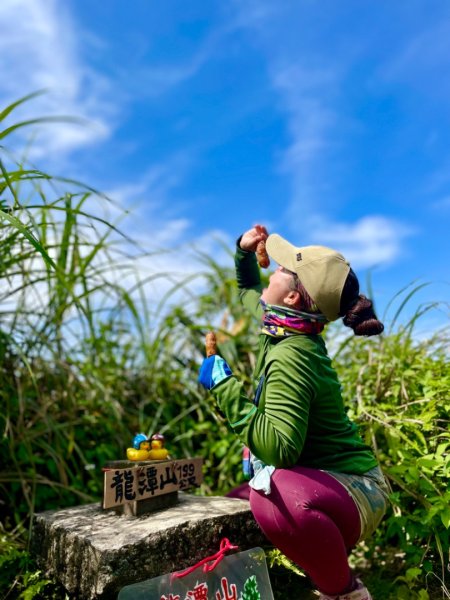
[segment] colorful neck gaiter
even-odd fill
[[[312,335],[319,334],[323,331],[325,325],[328,321],[324,315],[320,313],[314,314],[300,311],[281,306],[268,304],[261,300],[260,301],[264,311],[262,332],[267,335],[275,337],[286,337],[301,334],[308,334]]]

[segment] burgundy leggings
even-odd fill
[[[331,595],[337,595],[351,590],[353,586],[353,576],[348,564],[348,552],[357,541],[360,534],[360,520],[358,510],[353,500],[344,487],[331,476],[319,470],[302,467],[295,467],[288,469],[276,469],[271,478],[271,493],[267,496],[261,491],[252,490],[246,483],[230,492],[229,497],[249,499],[252,512],[258,524],[266,536],[280,551],[297,564],[307,573],[321,592]]]

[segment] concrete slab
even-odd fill
[[[268,543],[254,520],[247,501],[221,497],[207,497],[195,496],[180,492],[179,501],[174,507],[134,517],[103,510],[97,503],[37,514],[34,519],[31,542],[31,550],[45,573],[61,582],[71,597],[89,600],[103,600],[115,598],[123,586],[190,566],[218,550],[221,538],[227,537],[242,550]]]

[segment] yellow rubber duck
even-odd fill
[[[126,450],[128,460],[135,461],[141,461],[150,460],[150,444],[148,438],[142,433],[138,433],[133,439],[133,448],[127,448],[127,452]]]
[[[149,456],[150,460],[164,460],[169,458],[169,454],[168,450],[164,447],[165,439],[163,435],[159,433],[155,433],[157,434],[152,435],[150,443],[151,447],[149,452]]]

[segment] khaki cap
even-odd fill
[[[296,247],[277,234],[270,234],[266,241],[266,249],[270,257],[280,265],[296,274],[310,296],[321,311],[330,322],[339,318],[340,303],[342,290],[351,267],[339,252],[323,246],[314,246]]]

